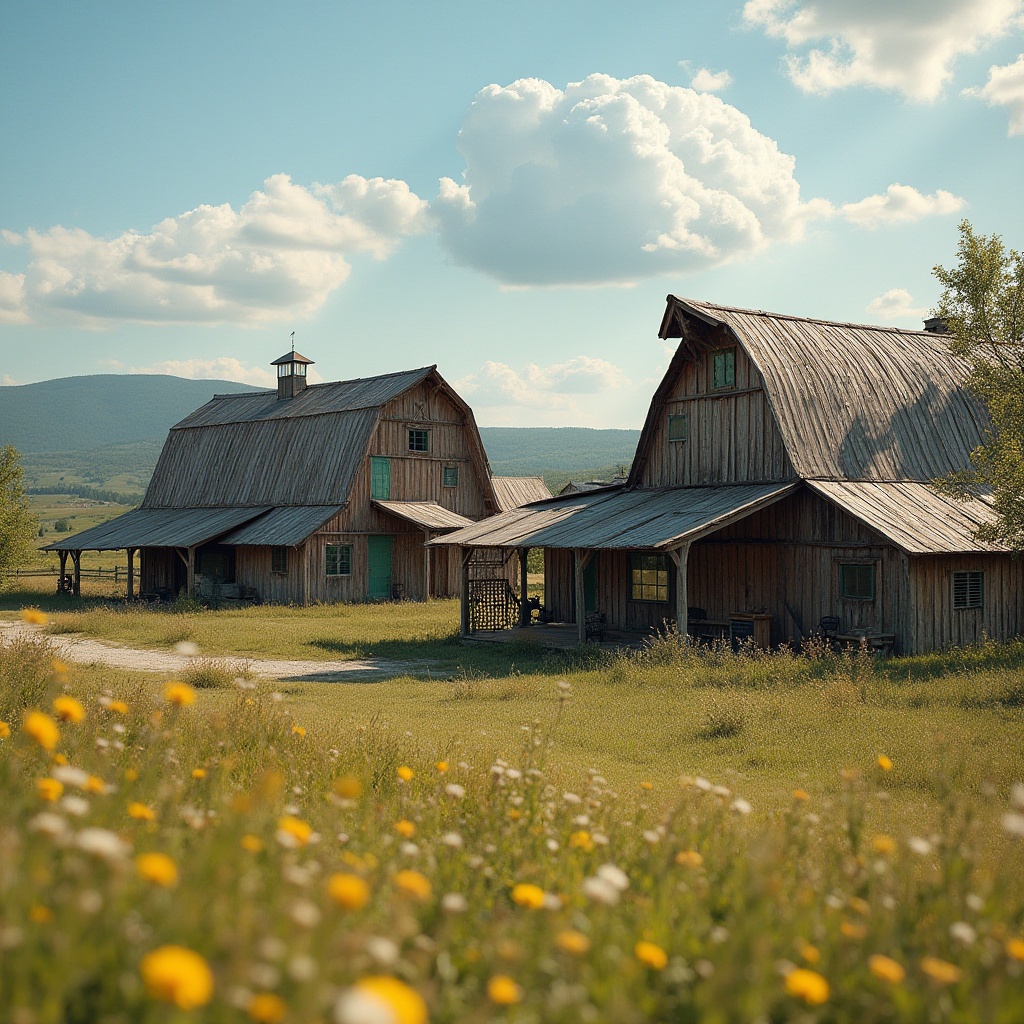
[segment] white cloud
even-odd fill
[[[799,240],[808,219],[826,212],[829,204],[802,202],[791,156],[781,153],[775,141],[756,131],[745,114],[714,96],[641,76],[622,81],[601,74],[560,90],[540,79],[520,80],[507,87],[490,86],[479,92],[464,120],[458,144],[467,166],[460,184],[446,177],[431,208],[452,257],[512,285],[619,283],[653,275],[702,269],[757,252],[773,242]]]
[[[28,315],[25,309],[25,275],[0,271],[0,323],[23,323],[28,321]]]
[[[265,367],[248,366],[235,357],[222,356],[209,359],[164,360],[145,367],[132,367],[128,372],[135,374],[163,374],[192,379],[218,379],[250,384],[273,389],[277,387],[276,373]],[[323,379],[310,368],[308,378],[310,383],[316,383]]]
[[[713,72],[705,68],[700,68],[693,76],[691,80],[691,88],[699,92],[718,92],[728,87],[734,81],[731,75],[726,69],[719,72]]]
[[[529,362],[519,371],[502,362],[486,361],[478,373],[470,375],[456,382],[457,391],[472,399],[474,406],[489,407],[512,406],[550,410],[574,411],[581,397],[599,396],[631,384],[620,368],[602,359],[579,355],[565,362],[544,367]]]
[[[988,82],[983,87],[964,90],[965,94],[980,97],[993,106],[1005,106],[1009,108],[1010,119],[1008,135],[1024,135],[1024,53],[1012,64],[1000,66],[994,65],[989,68]]]
[[[896,183],[889,186],[885,194],[876,194],[856,202],[844,204],[837,211],[839,216],[861,227],[874,228],[887,224],[913,222],[929,216],[947,215],[962,210],[966,200],[940,188],[931,196],[923,194],[913,187]]]
[[[236,211],[230,205],[202,206],[159,223],[147,233],[129,231],[112,239],[98,238],[80,230],[58,226],[42,232],[30,230],[23,237],[7,233],[6,241],[27,246],[29,255],[25,275],[4,275],[21,280],[22,292],[10,299],[15,289],[0,279],[0,311],[35,320],[60,318],[95,326],[111,320],[151,323],[187,323],[255,325],[308,315],[320,307],[330,293],[347,279],[351,269],[346,257],[363,251],[380,260],[393,250],[403,236],[426,228],[426,203],[411,193],[405,182],[351,176],[334,185],[303,188],[282,173],[271,177]]]
[[[915,307],[912,297],[908,290],[900,288],[890,290],[871,300],[866,311],[874,317],[887,322],[898,322],[911,320],[922,321],[930,314],[926,308]]]
[[[952,75],[953,64],[960,55],[976,52],[989,42],[1011,31],[1018,23],[1023,0],[810,0],[748,0],[742,13],[747,24],[763,29],[769,36],[783,39],[791,51],[822,44],[788,56],[786,63],[789,76],[799,88],[811,93],[826,93],[839,88],[861,85],[897,90],[918,101],[935,100]]]

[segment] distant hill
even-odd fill
[[[30,490],[98,497],[98,490],[116,493],[116,500],[137,501],[146,488],[169,428],[216,394],[262,389],[223,380],[194,380],[162,375],[116,375],[110,374],[62,378],[33,384],[0,388],[0,445],[13,444],[22,454],[26,485]],[[529,427],[481,427],[481,434],[493,472],[500,475],[543,475],[553,492],[570,479],[608,478],[621,466],[629,468],[639,436],[639,430]]]

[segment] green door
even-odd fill
[[[585,612],[589,613],[597,610],[597,554],[595,554],[584,568],[583,577]]]
[[[371,457],[370,462],[371,486],[371,499],[386,500],[390,499],[390,460],[385,457]]]
[[[372,600],[389,600],[392,595],[391,575],[392,571],[392,538],[388,536],[369,536],[368,541],[368,554],[369,574],[368,597]]]

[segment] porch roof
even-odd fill
[[[469,526],[473,521],[434,502],[425,501],[413,502],[374,500],[373,505],[405,521],[431,532],[448,532]]]
[[[111,550],[148,547],[192,547],[213,539],[270,511],[268,506],[253,507],[169,508],[135,509],[105,523],[45,546],[42,550]]]
[[[430,543],[478,547],[522,548],[527,547],[603,549],[669,549],[710,534],[792,493],[800,483],[792,482],[656,489],[616,490],[575,494],[503,513],[438,539]]]
[[[268,545],[296,547],[341,511],[344,505],[315,505],[311,506],[287,506],[275,508],[263,516],[247,523],[220,539],[220,543],[235,546],[247,545],[256,546]]]

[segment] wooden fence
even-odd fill
[[[127,566],[116,566],[110,569],[100,568],[82,568],[79,573],[82,579],[91,578],[111,580],[113,583],[126,582],[128,573]],[[60,573],[56,567],[27,569],[17,568],[10,574],[16,577],[33,577],[46,576],[57,577]],[[139,581],[140,575],[139,568],[135,566],[134,575],[135,579]],[[70,565],[66,575],[72,575],[72,570]]]

